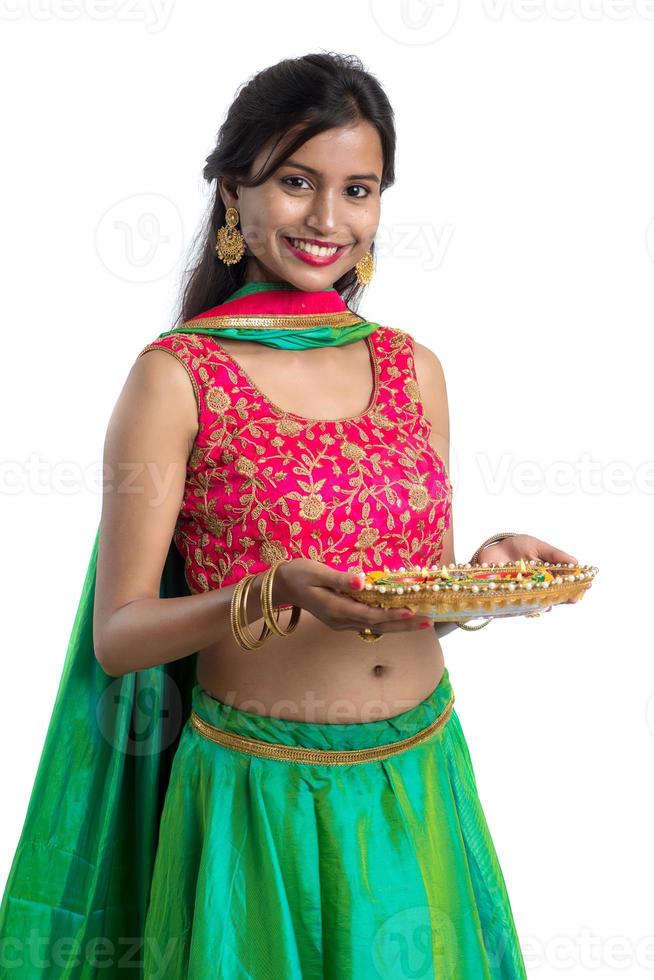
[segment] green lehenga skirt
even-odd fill
[[[388,980],[469,980],[525,978],[526,973],[505,883],[479,798],[468,748],[453,703],[453,693],[447,668],[436,688],[422,703],[392,718],[365,723],[328,724],[281,719],[236,709],[208,695],[197,683],[192,690],[192,712],[182,732],[164,802],[144,932],[144,973],[147,978],[248,980]]]

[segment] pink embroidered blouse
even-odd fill
[[[428,441],[431,425],[424,413],[414,366],[413,337],[400,329],[380,326],[366,337],[374,367],[374,389],[367,409],[358,416],[333,421],[304,418],[273,405],[212,335],[178,333],[158,338],[141,350],[165,349],[184,365],[194,389],[200,426],[187,465],[184,494],[173,538],[184,561],[186,579],[191,592],[201,592],[234,584],[247,573],[266,570],[277,558],[307,557],[343,571],[432,565],[440,560],[445,532],[450,527],[452,487],[442,459]]]

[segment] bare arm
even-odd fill
[[[235,585],[193,595],[160,599],[159,592],[161,576],[183,497],[187,463],[199,425],[194,391],[185,367],[165,350],[151,350],[136,358],[111,416],[104,445],[104,479],[93,627],[96,658],[108,675],[117,676],[180,659],[226,636],[231,631],[229,609]],[[248,598],[247,614],[250,623],[261,617],[260,588],[262,574],[253,581]],[[273,601],[280,601],[273,589]]]
[[[430,443],[443,460],[446,470],[449,475],[449,458],[450,430],[448,397],[443,369],[439,358],[427,347],[414,340],[415,368],[425,415],[430,422],[432,428],[429,439]],[[441,562],[445,564],[455,563],[453,539],[453,509],[450,524],[444,535]],[[439,638],[456,628],[456,624],[451,622],[439,622],[434,624],[434,628]]]

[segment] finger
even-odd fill
[[[418,613],[412,620],[399,621],[395,621],[383,623],[369,624],[369,628],[375,631],[383,634],[390,633],[397,633],[409,631],[416,631],[420,632],[425,631],[433,626],[433,620],[423,618]],[[354,627],[358,629],[362,627]]]
[[[426,612],[420,612],[414,607],[403,607],[399,609],[387,609],[377,606],[366,607],[366,620],[365,624],[371,628],[396,632],[408,629],[423,629],[433,625],[433,621]],[[355,624],[361,620],[361,612],[354,615]],[[362,604],[357,603],[360,609]]]
[[[578,564],[578,560],[572,555],[545,542],[539,542],[538,551],[538,555],[539,559],[555,563],[569,563]]]
[[[368,626],[372,628],[375,623],[379,624],[396,621],[407,621],[414,618],[416,614],[414,610],[405,607],[386,609],[380,606],[370,606],[346,596],[334,594],[329,603],[329,613],[351,623],[362,623],[361,628]]]
[[[325,566],[326,574],[326,580],[322,579],[319,584],[325,587],[331,588],[338,592],[361,591],[365,588],[365,573],[361,571],[353,570],[349,572],[342,572]]]
[[[426,630],[431,624],[431,620],[406,607],[388,609],[378,606],[369,606],[341,594],[350,591],[361,591],[365,586],[365,572],[342,573],[330,568],[327,585],[334,589],[338,594],[330,605],[330,612],[343,620],[358,624],[352,628],[362,629],[368,627],[379,632],[386,631],[387,625],[394,624],[393,632],[409,628]]]
[[[415,611],[406,607],[402,607],[398,609],[385,609],[380,606],[369,606],[348,597],[346,593],[363,591],[365,587],[365,573],[356,571],[345,573],[329,569],[328,583],[320,583],[334,589],[337,594],[336,598],[338,614],[357,622],[361,618],[363,609],[371,611],[362,614],[367,617],[376,616],[378,622],[389,622],[400,619],[409,619],[414,615]]]

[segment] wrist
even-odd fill
[[[502,532],[485,539],[472,556],[470,560],[470,564],[480,564],[481,562],[480,558],[481,553],[484,549],[500,542],[506,538],[517,536],[520,532]]]
[[[285,561],[278,565],[273,575],[272,588],[272,605],[275,607],[290,608],[293,604],[289,594],[289,587],[287,575],[287,570],[290,562]]]
[[[444,636],[453,631],[458,625],[456,621],[448,620],[434,620],[433,627],[436,635],[439,639]]]

